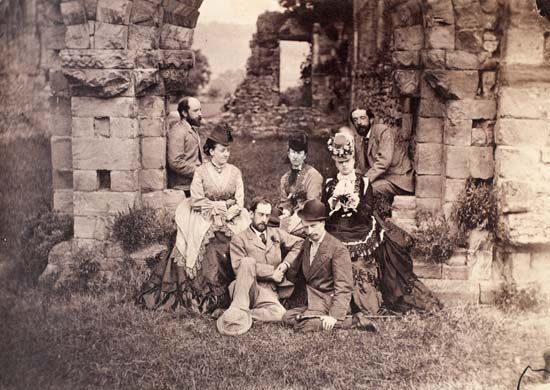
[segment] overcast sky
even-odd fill
[[[204,23],[215,21],[225,23],[243,24],[248,25],[256,23],[257,16],[267,10],[281,10],[277,0],[204,0],[200,8],[200,13],[199,22]]]

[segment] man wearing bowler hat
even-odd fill
[[[330,330],[336,328],[352,327],[351,321],[344,321],[349,310],[353,286],[352,266],[350,256],[346,248],[341,242],[325,231],[325,221],[327,217],[327,212],[323,203],[315,199],[306,202],[298,214],[302,221],[306,237],[302,254],[287,273],[287,277],[292,281],[301,267],[306,283],[308,305],[287,311],[283,318],[284,323],[293,327],[297,331],[307,331]]]

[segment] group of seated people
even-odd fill
[[[187,198],[178,205],[175,216],[177,235],[175,243],[168,256],[156,265],[137,297],[137,302],[147,308],[182,311],[186,314],[209,314],[217,318],[218,332],[228,335],[239,335],[247,332],[254,321],[283,322],[298,331],[309,331],[354,328],[376,331],[377,327],[372,318],[383,309],[390,312],[431,311],[441,308],[441,303],[413,273],[412,261],[405,244],[404,233],[379,217],[374,208],[374,192],[395,194],[412,191],[412,168],[408,167],[404,173],[388,174],[387,169],[393,161],[370,160],[362,151],[376,148],[370,144],[362,145],[365,129],[360,127],[367,110],[355,110],[351,114],[357,133],[346,127],[339,129],[326,143],[338,172],[336,176],[324,179],[315,168],[307,164],[308,138],[304,133],[289,136],[288,153],[291,169],[281,177],[279,203],[273,204],[266,196],[252,199],[249,210],[245,209],[243,178],[239,169],[228,161],[233,140],[230,127],[225,124],[217,125],[207,139],[202,149],[205,157],[194,171]],[[305,291],[308,296],[295,307],[290,307],[297,290]],[[366,129],[372,139],[377,130],[369,125]],[[392,178],[399,176],[397,185]]]

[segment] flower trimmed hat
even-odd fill
[[[341,133],[337,133],[327,141],[327,147],[333,159],[341,161],[346,161],[353,157],[354,153],[354,148],[352,139],[345,134]]]

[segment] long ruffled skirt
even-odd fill
[[[212,231],[206,236],[211,237],[205,245],[205,251],[198,260],[201,265],[193,279],[189,277],[183,266],[179,266],[177,260],[181,255],[175,245],[168,256],[153,268],[151,275],[142,287],[136,298],[136,304],[154,310],[167,310],[181,312],[187,315],[211,313],[218,308],[227,308],[230,303],[228,288],[231,281],[235,278],[229,258],[229,246],[230,238],[226,231]]]

